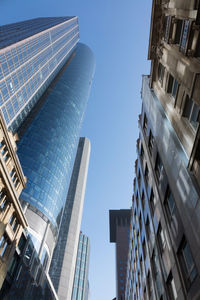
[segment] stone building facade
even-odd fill
[[[17,135],[13,136],[7,129],[4,121],[2,115],[0,115],[0,287],[2,286],[3,282],[17,246],[23,231],[28,225],[23,213],[21,206],[19,202],[19,196],[26,183],[26,178],[25,178],[20,164],[16,152],[17,149],[16,144]]]

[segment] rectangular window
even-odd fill
[[[194,262],[190,248],[185,238],[186,237],[184,237],[181,243],[178,253],[178,257],[179,261],[182,271],[186,286],[187,289],[189,289],[192,283],[196,277],[197,275],[197,270],[195,265]]]
[[[161,253],[164,251],[166,244],[165,235],[164,237],[164,232],[163,232],[161,224],[159,224],[157,235],[158,242]]]
[[[155,210],[156,201],[153,190],[152,188],[150,198],[150,202],[152,213],[153,215]]]
[[[10,242],[6,234],[5,234],[1,237],[0,242],[0,256],[3,257],[4,257],[7,249],[10,243]]]
[[[153,149],[154,145],[154,138],[150,129],[149,138],[149,143],[148,144],[150,153],[152,154]]]
[[[189,98],[188,94],[186,97],[185,104],[183,112],[183,117],[185,117],[190,123],[193,127],[195,129],[197,128],[198,124],[198,120],[200,108],[199,107],[193,100],[192,98]]]
[[[165,70],[164,66],[160,63],[159,62],[158,69],[158,79],[161,84],[163,83],[164,72]]]
[[[158,181],[160,180],[163,170],[163,165],[159,155],[158,153],[157,155],[155,167],[155,170]]]
[[[177,293],[175,284],[174,279],[171,272],[170,272],[169,276],[167,280],[167,288],[170,296],[170,300],[176,300],[177,298]]]
[[[144,113],[143,127],[143,128],[145,135],[147,134],[147,130],[148,124],[146,114]]]
[[[146,163],[145,172],[145,178],[147,185],[149,181],[149,172],[147,164]]]
[[[183,20],[179,19],[177,19],[176,22],[176,31],[174,43],[176,44],[180,44],[182,31],[183,24]]]
[[[171,94],[174,99],[176,99],[177,94],[178,90],[178,82],[170,73],[169,75],[168,84],[167,93]]]
[[[168,216],[170,217],[168,218],[172,218],[172,217],[174,214],[176,209],[176,205],[172,194],[169,187],[168,185],[166,193],[165,204]]]

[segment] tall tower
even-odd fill
[[[94,73],[95,63],[93,53],[86,45],[79,43],[71,57],[48,88],[43,96],[35,107],[31,112],[19,132],[22,136],[19,143],[18,152],[25,173],[28,179],[27,186],[21,196],[22,201],[25,208],[25,214],[29,222],[30,230],[29,230],[38,249],[39,256],[42,260],[45,257],[50,258],[56,241],[60,223],[67,195],[68,187],[79,138],[80,131]]]
[[[73,286],[73,291],[72,295],[70,299],[73,300],[88,300],[89,292],[88,272],[89,270],[89,263],[90,245],[89,238],[81,232],[80,233],[79,242],[78,247],[76,263]]]
[[[61,68],[65,64],[79,40],[78,17],[56,17],[54,18],[39,18],[22,22],[6,25],[0,27],[0,109],[4,117],[7,126],[15,132],[38,100]]]
[[[125,298],[125,293],[126,275],[128,255],[129,243],[130,222],[131,214],[131,210],[129,209],[121,209],[119,210],[110,210],[109,212],[110,234],[110,242],[112,243],[116,243],[116,289],[117,295],[116,299],[119,300],[124,300]]]
[[[89,163],[90,151],[90,141],[86,138],[80,138],[79,141],[78,148],[75,161],[71,178],[67,197],[60,227],[58,239],[54,252],[51,264],[49,273],[56,291],[60,300],[64,300],[71,299],[72,293],[73,283],[75,272],[80,231],[81,224],[85,190],[86,186],[88,167]]]

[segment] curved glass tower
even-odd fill
[[[67,64],[62,69],[49,87],[41,100],[42,104],[38,103],[39,108],[35,108],[27,123],[29,123],[23,134],[18,146],[18,153],[24,172],[28,179],[27,188],[21,193],[21,198],[27,205],[26,215],[31,228],[30,232],[37,241],[39,255],[42,259],[46,253],[50,256],[54,246],[61,217],[67,194],[70,177],[79,139],[81,126],[90,91],[91,84],[94,74],[95,62],[93,54],[89,48],[83,44],[79,43]]]

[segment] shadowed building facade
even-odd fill
[[[124,300],[125,298],[126,271],[127,269],[128,250],[129,246],[129,238],[130,226],[131,210],[129,209],[122,209],[118,210],[110,210],[109,213],[110,235],[110,242],[116,244],[116,289],[117,295],[116,299],[119,300]]]

